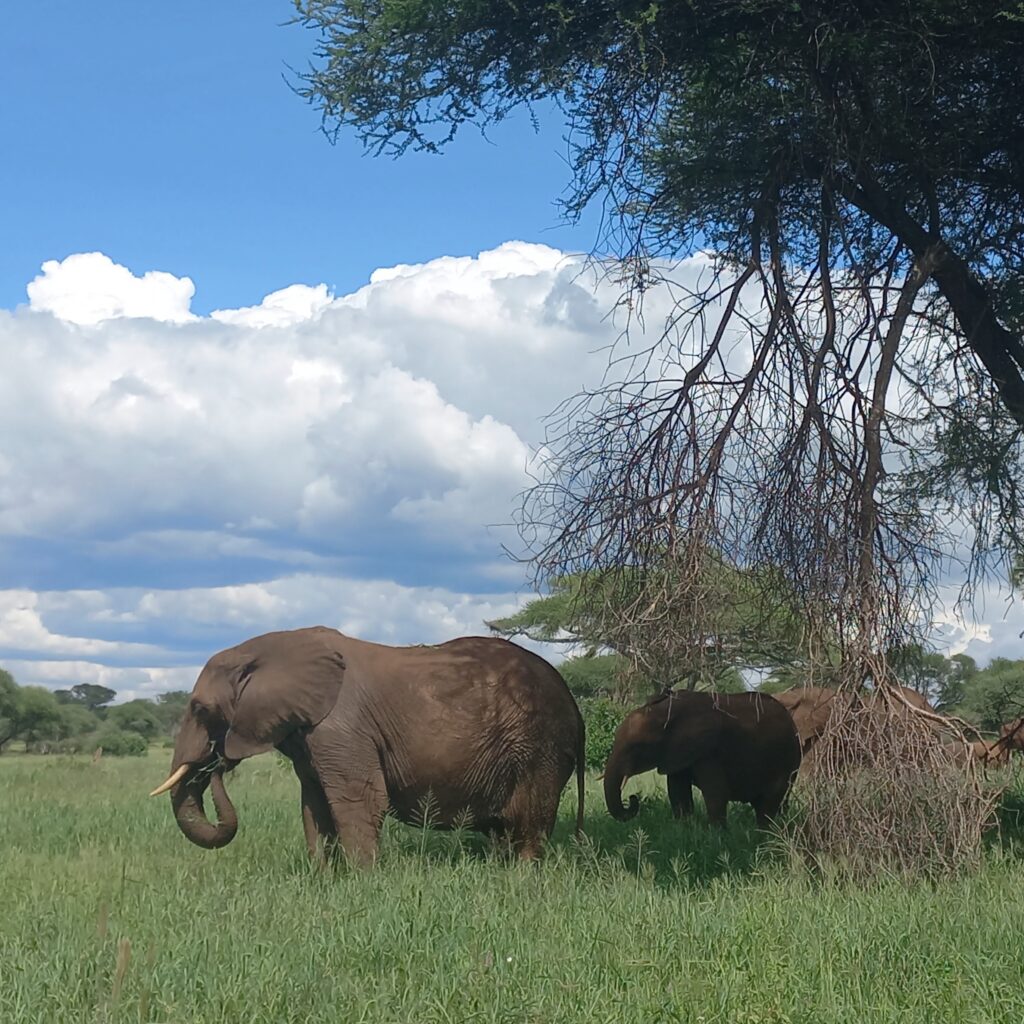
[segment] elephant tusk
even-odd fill
[[[187,763],[182,765],[174,772],[169,776],[167,780],[149,794],[151,797],[160,795],[169,790],[179,782],[188,772],[191,766]]]

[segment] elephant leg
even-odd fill
[[[556,786],[554,780],[532,777],[528,783],[521,782],[514,791],[502,816],[507,823],[511,847],[520,860],[529,861],[537,860],[542,856],[544,847],[554,828],[556,822],[561,786]]]
[[[776,788],[760,798],[754,805],[757,829],[768,830],[772,822],[778,815],[784,803],[785,797],[788,791],[788,783]]]
[[[716,761],[704,761],[693,770],[693,781],[702,792],[710,824],[723,829],[726,825],[726,816],[729,793],[727,778],[721,766]]]
[[[310,762],[308,753],[302,741],[293,737],[280,745],[278,749],[289,758],[300,784],[303,828],[309,856],[318,866],[324,866],[329,855],[337,845],[337,832],[326,796],[319,780]]]
[[[668,774],[667,779],[667,791],[673,817],[678,818],[691,815],[693,811],[692,782],[689,771]]]
[[[370,866],[376,861],[381,823],[388,806],[387,793],[382,774],[378,773],[361,779],[344,779],[334,778],[324,781],[324,791],[333,821],[339,835],[341,848],[347,859],[359,866]]]
[[[337,844],[337,832],[325,793],[317,780],[301,778],[301,790],[303,825],[307,846],[311,859],[320,866],[324,866]]]

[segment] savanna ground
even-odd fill
[[[770,843],[756,842],[748,809],[733,806],[726,836],[671,820],[659,778],[641,779],[647,795],[641,816],[624,826],[606,816],[597,783],[589,785],[586,842],[571,839],[574,798],[568,786],[552,850],[543,866],[507,865],[476,837],[418,830],[387,822],[381,863],[373,871],[312,871],[305,860],[295,779],[274,756],[247,762],[229,780],[241,821],[238,838],[221,852],[201,851],[177,833],[166,798],[148,800],[145,793],[163,778],[170,752],[155,749],[144,759],[0,756],[0,1021],[9,1024],[120,1022],[186,1024],[281,1024],[285,1022],[702,1022],[706,1024],[1013,1022],[1024,1020],[1024,812],[1024,782],[1013,787],[981,872],[938,885],[886,879],[867,886],[811,880]]]

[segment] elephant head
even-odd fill
[[[1024,751],[1024,717],[1020,717],[1001,726],[999,740],[1000,745],[1008,757],[1011,750]]]
[[[323,626],[265,634],[214,655],[199,674],[178,733],[169,778],[150,795],[170,791],[177,826],[191,841],[205,848],[218,848],[232,841],[237,830],[237,816],[223,784],[222,774],[245,758],[273,749],[295,731],[314,727],[331,711],[339,695],[346,666],[337,644],[340,634]],[[204,810],[203,795],[210,785],[218,820],[211,824]]]
[[[721,725],[721,713],[715,707],[712,695],[692,692],[670,692],[657,697],[630,712],[618,727],[604,773],[604,790],[607,808],[615,819],[626,821],[635,816],[639,808],[637,795],[630,796],[628,808],[622,804],[621,791],[630,777],[654,769],[663,774],[671,775],[684,770],[715,746]]]

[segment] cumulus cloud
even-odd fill
[[[405,551],[429,538],[439,562],[445,550],[494,557],[499,540],[488,526],[507,522],[517,493],[527,484],[531,449],[542,437],[541,417],[576,387],[598,378],[616,328],[578,262],[544,246],[510,243],[477,258],[445,259],[375,273],[368,286],[332,301],[325,287],[294,286],[274,293],[257,306],[198,318],[189,312],[181,279],[155,274],[139,278],[96,253],[49,265],[30,287],[31,310],[0,315],[0,414],[7,442],[0,467],[0,537],[77,537],[108,545],[168,531],[229,534],[242,541],[258,534],[278,548],[296,547],[343,555],[388,547]],[[90,293],[98,265],[125,287],[103,311],[148,309],[149,317],[100,319],[69,300]],[[151,307],[126,297],[148,281],[157,282]],[[60,297],[41,286],[61,284]]]
[[[138,657],[154,653],[153,645],[127,642],[113,642],[93,637],[69,636],[54,632],[44,624],[41,612],[39,595],[29,591],[0,591],[0,649],[52,655],[85,656],[122,656]]]
[[[194,319],[189,309],[195,288],[191,279],[159,271],[149,271],[139,277],[100,252],[72,254],[62,261],[50,260],[43,263],[42,272],[27,287],[31,309],[48,312],[67,322],[82,325],[93,325],[118,317],[140,317],[169,322],[182,322]]]
[[[210,315],[212,319],[225,323],[254,327],[285,327],[315,318],[331,304],[332,298],[325,284],[314,287],[303,285],[293,285],[267,295],[259,305],[237,309],[215,310]]]
[[[98,252],[47,262],[28,288],[29,306],[0,314],[0,547],[19,587],[0,603],[0,656],[26,664],[32,651],[43,665],[90,663],[144,688],[133,666],[200,665],[211,651],[255,632],[318,621],[388,642],[422,642],[482,630],[482,618],[507,613],[521,597],[523,573],[500,552],[517,494],[529,481],[530,454],[543,436],[542,417],[568,394],[600,377],[617,328],[607,316],[613,301],[579,260],[545,246],[511,242],[483,254],[379,270],[354,294],[333,297],[324,284],[286,286],[251,306],[200,317],[191,312],[192,281],[155,270],[138,275]]]

